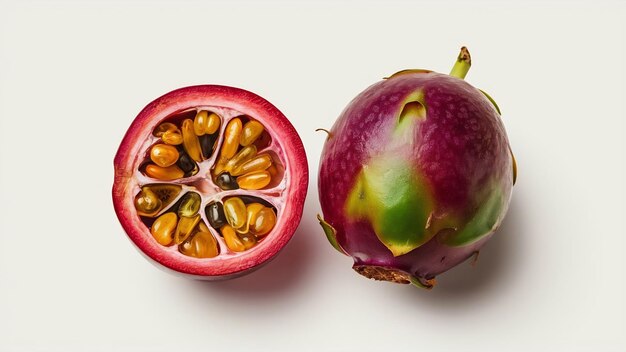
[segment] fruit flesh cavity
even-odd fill
[[[308,171],[307,160],[301,140],[296,131],[284,114],[268,101],[253,93],[239,88],[216,85],[200,85],[177,89],[165,94],[146,105],[137,115],[125,133],[113,160],[114,170],[112,197],[115,212],[128,238],[150,262],[169,272],[191,278],[206,280],[222,280],[236,277],[249,273],[267,263],[281,251],[294,234],[301,218],[308,181]],[[173,209],[184,194],[191,191],[200,193],[202,197],[200,213],[202,220],[196,228],[209,224],[205,209],[207,205],[234,196],[240,197],[245,203],[256,202],[275,208],[277,216],[276,224],[270,233],[252,248],[243,252],[233,252],[228,249],[218,231],[210,226],[209,230],[217,241],[220,251],[217,256],[210,258],[200,258],[182,254],[176,246],[163,247],[151,235],[149,228],[156,219],[139,215],[135,206],[135,199],[144,185],[167,184],[182,187],[176,197],[159,211],[157,216]],[[225,124],[235,117],[241,118],[244,125],[249,120],[259,121],[264,127],[264,133],[253,143],[259,153],[267,151],[273,158],[273,165],[267,170],[272,171],[272,182],[262,190],[244,190],[236,189],[225,191],[215,184],[212,175],[208,176],[215,164],[221,149]],[[216,113],[221,118],[220,127],[213,133],[219,136],[214,143],[211,156],[198,163],[189,158],[192,169],[186,170],[180,162],[185,154],[182,140],[176,145],[181,156],[176,164],[185,172],[184,178],[171,181],[161,181],[147,176],[144,169],[149,160],[149,148],[162,138],[154,135],[155,129],[164,122],[174,123],[179,130],[183,119],[194,119],[199,109]],[[182,137],[182,131],[173,131],[172,134]]]
[[[272,179],[282,177],[277,174],[272,175],[264,170],[277,163],[275,152],[271,155],[264,151],[267,145],[255,144],[264,138],[265,128],[261,123],[247,116],[234,117],[225,123],[225,128],[220,130],[223,120],[217,113],[199,108],[192,119],[189,113],[176,114],[157,125],[152,133],[157,142],[150,147],[146,165],[138,170],[151,179],[158,180],[158,185],[151,180],[143,185],[135,197],[135,208],[156,241],[163,246],[176,248],[181,254],[195,258],[210,258],[231,253],[245,252],[255,247],[276,224],[276,208],[260,204],[272,203],[271,196],[242,197],[233,196],[220,198],[221,191],[242,190],[260,190],[267,187]],[[248,217],[247,204],[258,199],[255,206],[259,206],[253,220]],[[184,187],[167,184],[167,182],[184,182],[186,178],[197,178]],[[170,197],[159,197],[156,193],[169,191]],[[216,145],[221,145],[215,158],[211,158]],[[205,182],[204,187],[197,189],[198,179]],[[214,188],[215,192],[202,192]],[[236,175],[229,174],[234,170],[238,171]],[[275,183],[280,184],[280,179],[275,179]],[[210,203],[204,199],[214,199]]]

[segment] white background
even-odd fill
[[[531,2],[504,5],[498,2],[395,3],[346,1],[336,3],[240,2],[0,2],[0,351],[446,351],[450,350],[485,351],[626,351],[625,295],[625,117],[626,7],[624,2]],[[499,104],[519,166],[519,176],[508,216],[496,237],[485,247],[475,268],[466,263],[439,277],[439,285],[431,291],[367,280],[351,270],[351,260],[333,251],[318,225],[317,166],[325,135],[313,129],[330,126],[351,98],[382,77],[404,68],[427,68],[448,73],[461,45],[469,46],[474,64],[466,80],[490,93]],[[270,100],[289,117],[300,134],[308,154],[311,177],[303,219],[294,238],[275,261],[251,275],[228,282],[208,283],[179,278],[156,269],[133,248],[114,215],[110,194],[113,178],[112,160],[122,136],[140,109],[151,100],[177,87],[206,83],[224,84],[246,88]]]

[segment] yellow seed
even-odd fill
[[[257,203],[251,203],[246,206],[247,215],[247,221],[250,225],[251,224],[255,222],[258,214],[262,209],[266,208],[263,204]]]
[[[197,112],[193,123],[194,131],[197,136],[201,136],[205,134],[206,125],[208,121],[208,112],[204,110]]]
[[[178,250],[183,254],[188,256],[195,257],[195,249],[191,241],[195,235],[190,237],[185,241],[178,246]]]
[[[265,171],[258,171],[256,172],[249,173],[242,176],[237,177],[237,183],[241,189],[256,190],[261,189],[265,187],[270,183],[271,179],[269,172]]]
[[[273,164],[270,155],[266,154],[260,154],[253,158],[234,168],[231,173],[233,176],[237,176],[257,171],[261,171],[266,169]]]
[[[172,243],[173,239],[172,235],[176,227],[177,221],[177,215],[172,212],[168,212],[158,217],[152,225],[151,229],[151,233],[155,239],[160,244],[164,246],[168,246]]]
[[[210,231],[208,227],[204,222],[205,221],[200,221],[198,224],[198,230],[201,232],[210,232]]]
[[[193,217],[181,217],[175,232],[174,237],[174,241],[176,244],[180,244],[186,240],[192,232],[201,219],[199,214]]]
[[[244,233],[244,234],[248,232],[250,224],[254,223],[254,222],[259,211],[266,207],[265,206],[259,203],[251,203],[246,206],[246,224],[241,228],[237,230],[240,233]]]
[[[202,258],[211,258],[217,256],[219,253],[219,248],[216,240],[211,233],[206,231],[196,233],[192,240],[193,245],[195,253],[195,257]]]
[[[206,121],[205,132],[207,134],[211,134],[215,133],[219,129],[221,121],[218,115],[214,113],[210,113]]]
[[[221,174],[224,170],[226,165],[230,159],[234,156],[238,149],[242,126],[241,120],[238,118],[233,118],[227,125],[224,134],[224,139],[221,151],[213,170],[213,175],[217,175]]]
[[[193,121],[190,119],[185,119],[182,124],[181,131],[182,129],[183,142],[183,146],[185,150],[190,157],[197,162],[202,162],[202,156],[200,143],[197,135],[195,134],[193,126]]]
[[[220,157],[215,165],[215,166],[213,170],[213,174],[217,176],[223,173],[225,167],[228,161],[228,160],[221,157]]]
[[[178,131],[178,129],[176,125],[172,123],[166,122],[165,122],[156,127],[153,133],[153,135],[157,137],[161,137],[165,132],[170,131],[174,131],[172,132]]]
[[[201,219],[197,226],[197,232],[193,234],[189,237],[184,242],[180,244],[178,248],[180,252],[184,254],[189,256],[196,257],[196,250],[195,246],[192,242],[198,233],[205,232],[211,232],[207,226]],[[218,252],[220,250],[216,249]],[[217,247],[217,242],[216,245]]]
[[[183,143],[183,137],[180,131],[176,130],[178,131],[167,131],[163,133],[161,137],[163,142],[170,145],[179,145]]]
[[[243,252],[246,248],[242,241],[237,235],[232,227],[228,225],[224,225],[221,229],[221,232],[226,244],[229,249],[235,252]]]
[[[266,171],[268,171],[272,179],[275,179],[277,177],[278,173],[278,171],[275,165],[276,164],[272,164]]]
[[[234,157],[227,162],[222,171],[230,172],[236,168],[243,164],[255,156],[257,151],[256,146],[252,145],[241,149]]]
[[[148,176],[154,178],[161,180],[173,180],[181,178],[184,176],[184,173],[178,166],[174,165],[167,167],[162,167],[155,165],[151,164],[147,166],[145,171]]]
[[[253,221],[249,224],[251,233],[257,236],[264,236],[272,230],[276,223],[276,215],[272,209],[268,207],[265,207],[259,211]]]
[[[244,203],[239,197],[233,197],[226,200],[223,204],[225,217],[230,226],[236,229],[242,228],[246,223],[246,207]]]
[[[242,129],[242,121],[238,118],[233,118],[227,125],[224,134],[224,140],[221,151],[221,157],[227,160],[231,159],[235,154],[239,145],[239,142]]]
[[[171,145],[178,145],[182,143],[182,136],[180,131],[177,126],[172,123],[166,122],[161,124],[154,130],[153,134],[157,137],[161,137],[164,143]]]
[[[240,140],[240,144],[245,147],[255,142],[258,137],[259,137],[264,130],[263,125],[257,121],[251,120],[246,123],[243,128]]]
[[[182,243],[180,244],[178,248],[180,252],[188,256],[199,258],[211,258],[217,256],[219,252],[217,241],[209,231],[199,231]]]
[[[237,234],[240,240],[243,244],[246,250],[251,248],[255,246],[257,244],[257,240],[256,237],[252,234]]]
[[[178,159],[179,155],[178,150],[174,147],[170,145],[164,144],[155,144],[151,149],[150,153],[150,157],[153,162],[159,166],[163,167],[167,167],[175,164]]]
[[[152,217],[160,211],[162,207],[162,202],[157,195],[151,190],[147,187],[143,187],[139,194],[135,198],[135,206],[139,215]]]

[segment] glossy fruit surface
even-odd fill
[[[426,70],[405,70],[371,86],[351,101],[331,129],[321,157],[318,182],[320,201],[324,217],[320,222],[333,247],[354,258],[354,269],[361,274],[376,279],[432,287],[435,276],[462,262],[477,252],[499,226],[507,210],[515,177],[515,164],[498,108],[490,97],[463,80],[470,64],[469,54],[464,47],[450,76]]]

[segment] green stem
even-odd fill
[[[453,77],[458,77],[456,78],[464,79],[471,66],[471,59],[470,54],[467,48],[463,46],[457,59],[449,75]]]

